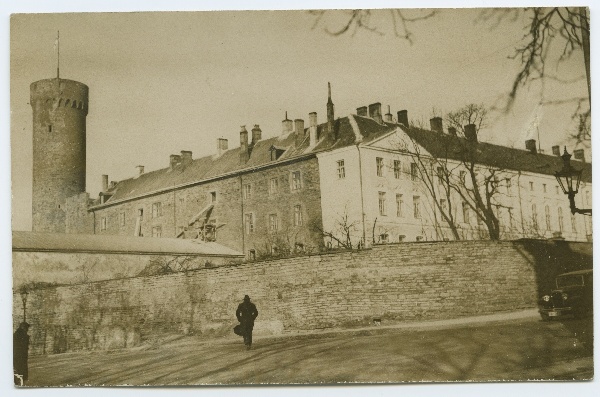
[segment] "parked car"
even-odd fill
[[[591,315],[593,311],[593,270],[585,270],[575,271],[561,274],[556,277],[556,289],[541,297],[538,304],[539,308],[539,312],[543,320],[546,321],[556,317],[562,317],[566,315],[571,315],[577,317],[581,317]]]

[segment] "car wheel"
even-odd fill
[[[547,314],[543,313],[540,313],[540,315],[542,319],[542,321],[551,321],[551,317]]]

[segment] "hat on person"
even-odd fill
[[[249,301],[250,299],[251,298],[247,295],[244,296],[244,301]]]

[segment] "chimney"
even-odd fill
[[[530,140],[526,140],[525,143],[526,150],[530,151],[531,154],[537,154],[536,140],[534,139],[528,139]]]
[[[578,149],[573,151],[573,155],[574,159],[584,162],[585,162],[584,149]]]
[[[217,156],[219,156],[220,157],[224,152],[228,150],[228,140],[224,138],[218,138],[217,141]]]
[[[552,154],[558,156],[560,156],[560,146],[556,145],[557,146],[552,146]]]
[[[380,124],[382,124],[383,120],[382,121],[381,107],[381,103],[373,103],[375,104],[370,104],[368,107],[369,113],[369,117],[370,117]]]
[[[392,114],[390,112],[390,105],[388,105],[388,110],[386,114],[385,115],[385,121],[391,123],[392,121]]]
[[[452,136],[457,136],[457,131],[455,127],[448,127],[448,134]]]
[[[192,161],[192,151],[186,151],[182,150],[181,153],[181,163],[184,165],[189,165]]]
[[[240,137],[240,164],[245,164],[249,159],[250,155],[249,151],[248,138],[248,131],[247,131],[245,126],[241,126]]]
[[[476,143],[478,139],[477,138],[476,124],[469,124],[464,126],[464,131],[465,137],[468,141]]]
[[[143,165],[139,165],[135,167],[137,172],[137,176],[142,175],[144,172],[144,167]]]
[[[296,146],[300,146],[305,137],[304,122],[304,120],[300,119],[295,119],[294,122],[295,122]]]
[[[440,133],[443,132],[443,122],[441,117],[434,117],[430,119],[430,127],[431,131],[440,132]]]
[[[282,122],[282,133],[283,135],[291,133],[293,129],[293,124],[292,120],[288,119],[287,110],[285,114],[285,118]]]
[[[255,124],[253,129],[252,130],[252,145],[255,145],[262,137],[262,132],[258,124]]]
[[[108,175],[102,175],[102,192],[106,192],[108,189]]]
[[[328,92],[327,113],[327,124],[328,128],[327,129],[329,134],[333,135],[334,121],[334,105],[331,98],[331,86],[329,82],[328,83]]]
[[[181,156],[172,154],[171,156],[170,154],[170,169],[174,169],[177,165],[181,163]]]
[[[397,120],[398,124],[402,124],[407,127],[409,126],[408,121],[408,119],[407,110],[402,110],[397,112]]]
[[[316,145],[317,139],[317,132],[318,127],[317,120],[317,114],[316,112],[312,112],[310,113],[309,114],[309,137],[310,141],[309,146],[312,147]]]
[[[358,116],[367,117],[368,117],[368,110],[367,106],[363,106],[356,109],[356,111]]]

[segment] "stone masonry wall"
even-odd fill
[[[27,317],[31,325],[32,354],[56,353],[73,350],[123,348],[151,341],[163,334],[178,334],[228,335],[235,324],[235,310],[245,293],[250,295],[260,311],[255,328],[256,335],[280,334],[335,327],[350,327],[371,324],[374,318],[380,318],[384,325],[417,320],[450,318],[535,307],[541,280],[546,280],[558,272],[567,270],[563,261],[555,260],[559,251],[568,257],[574,253],[570,245],[555,246],[545,241],[541,247],[532,247],[522,242],[469,242],[415,243],[380,246],[367,250],[307,256],[185,272],[162,276],[129,278],[30,291],[27,307]],[[569,264],[572,268],[591,267],[591,249]],[[13,298],[14,327],[18,323],[22,309],[20,297],[16,293]]]

